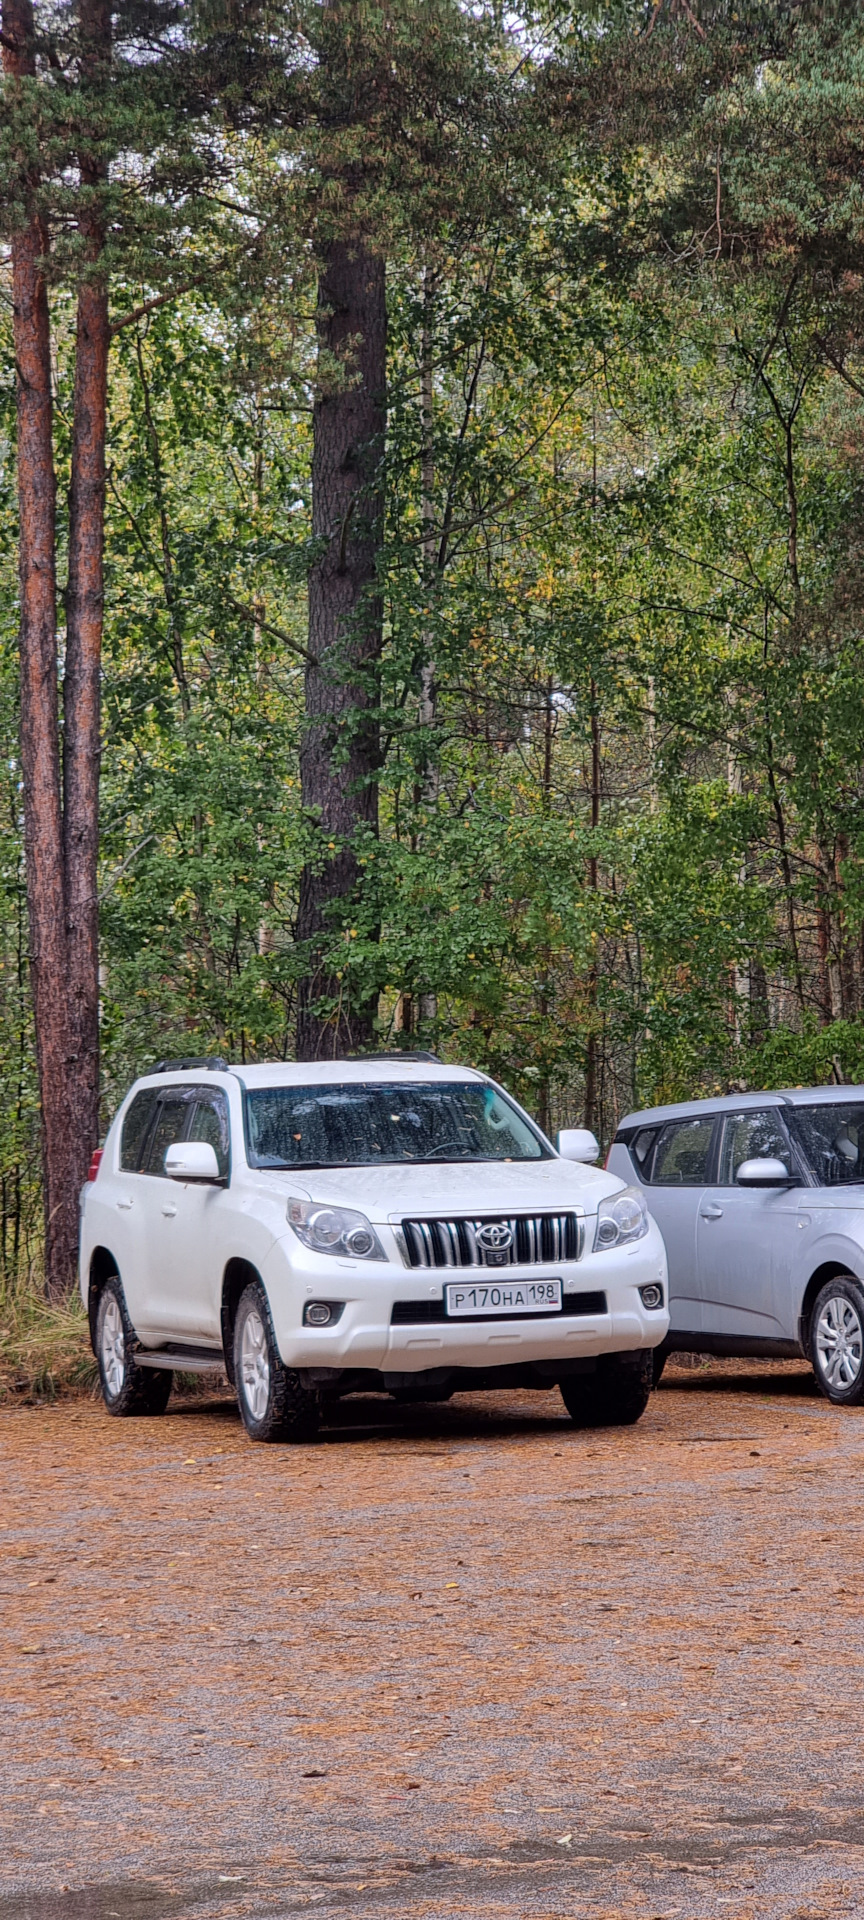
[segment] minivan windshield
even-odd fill
[[[864,1183],[864,1103],[839,1101],[835,1103],[793,1107],[786,1115],[796,1128],[818,1185],[827,1187]]]
[[[534,1161],[552,1157],[550,1147],[504,1095],[488,1084],[456,1082],[426,1083],[358,1083],[249,1089],[245,1093],[248,1160],[257,1168],[354,1167],[377,1164],[479,1161]]]

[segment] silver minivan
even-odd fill
[[[655,1380],[669,1352],[687,1350],[729,1355],[806,1356],[826,1397],[840,1405],[864,1402],[864,1087],[834,1086],[760,1094],[740,1094],[661,1107],[628,1115],[619,1125],[607,1162],[609,1170],[644,1189],[651,1213],[664,1237],[668,1257],[670,1332],[655,1358]]]

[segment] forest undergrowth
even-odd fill
[[[46,1299],[42,1270],[34,1267],[16,1287],[4,1286],[0,1280],[0,1411],[16,1406],[30,1406],[74,1398],[99,1398],[98,1368],[91,1348],[86,1314],[78,1292],[59,1304]],[[215,1384],[224,1378],[216,1368],[212,1374],[174,1373],[173,1394],[185,1400],[213,1394]]]
[[[42,1273],[33,1269],[15,1287],[0,1287],[0,1408],[16,1404],[25,1405],[96,1392],[98,1371],[90,1347],[86,1315],[78,1294],[59,1304],[46,1301]]]

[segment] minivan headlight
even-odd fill
[[[639,1239],[648,1233],[649,1217],[646,1203],[640,1189],[629,1186],[620,1193],[600,1202],[594,1241],[594,1251],[607,1250]]]
[[[382,1259],[386,1257],[374,1230],[365,1216],[352,1210],[289,1198],[287,1209],[288,1221],[302,1243],[315,1252],[360,1259]]]

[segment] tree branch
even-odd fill
[[[316,656],[286,633],[282,628],[262,618],[259,611],[254,607],[240,602],[227,594],[223,594],[224,603],[252,625],[271,635],[310,664],[317,665],[318,661]]]
[[[144,302],[110,325],[110,333],[112,338],[124,328],[183,295],[202,283],[207,276],[203,271],[186,282]]]

